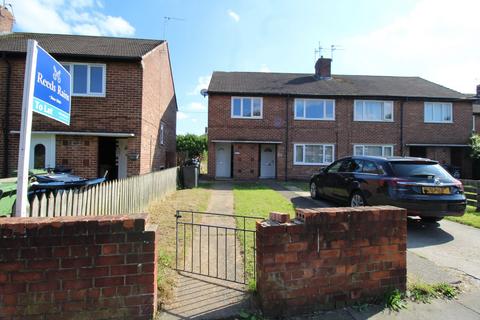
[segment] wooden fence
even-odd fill
[[[37,195],[30,199],[30,216],[36,217],[108,215],[128,214],[139,213],[143,212],[151,201],[163,198],[168,194],[176,190],[177,182],[177,168],[171,168],[165,170],[119,180],[110,181],[85,189],[59,191],[55,193]]]
[[[465,194],[467,198],[467,203],[468,205],[476,207],[476,211],[480,211],[480,180],[473,180],[463,179],[461,180],[464,186],[465,190]]]

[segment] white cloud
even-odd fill
[[[270,68],[265,64],[262,64],[259,71],[262,72],[267,72],[265,73],[271,72]]]
[[[348,39],[342,43],[347,49],[336,55],[336,60],[342,62],[345,67],[343,73],[417,75],[462,92],[473,92],[476,84],[475,79],[480,77],[480,42],[473,40],[477,38],[480,33],[480,24],[478,24],[478,12],[480,12],[480,2],[473,0],[458,0],[454,5],[449,1],[427,0],[420,1],[409,14],[399,17],[384,27],[373,32]],[[335,61],[332,68],[335,69]]]
[[[184,120],[188,118],[188,115],[186,113],[179,111],[177,113],[177,120]]]
[[[189,110],[199,112],[206,111],[207,109],[206,105],[196,102],[190,103]]]
[[[127,21],[122,17],[106,15],[100,11],[103,9],[103,2],[91,0],[77,0],[73,1],[53,0],[10,0],[14,8],[16,22],[15,27],[21,31],[32,32],[58,33],[71,34],[117,36],[133,36],[135,33],[135,28]]]
[[[198,77],[197,84],[194,89],[190,92],[189,91],[188,95],[200,95],[200,91],[203,89],[207,89],[209,85],[211,79],[211,75],[205,75],[207,76],[202,76]]]
[[[238,23],[240,21],[240,17],[239,14],[230,9],[228,10],[227,11],[228,15],[236,22]]]

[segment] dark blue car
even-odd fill
[[[466,200],[462,183],[453,177],[436,161],[422,158],[398,157],[354,156],[340,159],[323,169],[317,174],[313,175],[310,181],[310,191],[312,198],[324,198],[338,202],[346,203],[352,206],[379,205],[391,205],[407,209],[409,216],[419,216],[427,222],[433,222],[441,220],[445,216],[462,216],[466,208]]]

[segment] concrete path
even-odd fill
[[[336,205],[324,200],[316,200],[311,198],[309,192],[300,189],[294,186],[284,186],[274,181],[265,181],[264,183],[270,187],[274,190],[278,192],[287,199],[291,201],[293,205],[297,208],[310,208],[331,207]]]
[[[165,306],[159,319],[221,319],[233,317],[243,310],[249,310],[251,306],[251,299],[245,285],[195,274],[181,272],[178,277],[177,284],[172,302]],[[193,241],[187,245],[187,252],[185,262],[185,269],[204,274],[209,274],[217,277],[243,281],[243,261],[240,254],[240,243],[232,230],[225,233],[225,229],[219,229],[218,237],[216,228],[201,227],[202,231],[197,227],[193,234]],[[233,214],[233,195],[231,183],[225,182],[217,182],[214,186],[207,211],[216,213]],[[235,221],[233,217],[210,216],[204,216],[200,223],[205,224],[230,227],[235,227]],[[193,260],[189,256],[193,249]],[[236,267],[231,264],[236,260]],[[231,265],[225,265],[226,261]]]

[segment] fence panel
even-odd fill
[[[119,180],[112,181],[79,190],[64,190],[54,193],[33,195],[30,200],[30,217],[73,216],[98,215],[117,215],[126,213],[130,214],[143,212],[151,201],[163,198],[170,193],[176,191],[177,171],[177,167],[164,170]]]
[[[480,211],[480,180],[473,180],[463,179],[461,180],[464,186],[465,191],[465,195],[467,199],[467,203],[468,205],[476,207],[476,212]]]

